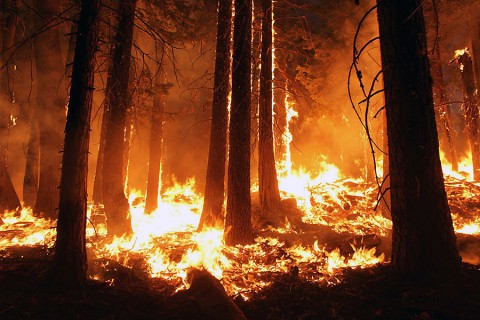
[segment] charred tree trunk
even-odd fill
[[[161,184],[160,176],[163,140],[163,127],[165,107],[165,98],[167,91],[164,67],[163,63],[164,59],[165,51],[163,49],[160,58],[157,53],[157,58],[160,62],[160,69],[155,77],[154,84],[155,84],[153,102],[153,107],[151,117],[151,127],[148,176],[145,212],[149,213],[152,212],[158,208],[158,204],[159,188]]]
[[[35,203],[38,189],[39,175],[39,149],[40,145],[39,138],[39,131],[37,121],[35,116],[32,116],[29,137],[29,144],[28,142],[25,172],[23,184],[23,197],[24,205],[29,207],[33,207]]]
[[[93,93],[95,62],[95,55],[98,37],[98,27],[100,4],[100,0],[83,0],[81,9],[75,50],[70,97],[65,133],[65,138],[60,187],[60,200],[54,261],[52,268],[52,274],[58,285],[66,288],[81,286],[85,281],[86,277],[87,265],[85,232],[86,228],[88,155],[90,132],[90,122]]]
[[[122,184],[124,188],[124,192],[128,197],[129,191],[129,186],[128,175],[129,167],[130,153],[130,149],[133,137],[133,121],[132,116],[127,107],[127,112],[124,131],[124,138],[123,136],[124,142],[123,160],[122,175]],[[130,86],[128,92],[132,92],[133,90]],[[130,102],[129,105],[130,107]]]
[[[232,95],[230,125],[230,136],[228,170],[228,184],[227,209],[225,223],[225,240],[227,245],[246,244],[253,241],[253,234],[251,222],[250,168],[250,137],[251,121],[250,117],[251,107],[251,53],[252,25],[252,0],[235,0],[235,7],[232,77]]]
[[[432,84],[430,76],[423,12],[420,0],[378,0],[378,17],[385,92],[391,184],[391,205],[393,226],[392,247],[392,264],[395,270],[401,274],[414,279],[450,279],[459,275],[460,267],[460,259],[455,242],[455,236],[445,191],[438,147],[438,141],[433,104]]]
[[[18,19],[16,1],[14,0],[3,0],[0,3],[5,11],[0,18],[0,26],[2,31],[0,47],[0,52],[3,52],[0,61],[2,65],[5,64],[5,68],[1,69],[0,78],[0,153],[0,212],[7,210],[14,210],[20,206],[20,202],[17,194],[14,188],[8,169],[8,135],[10,128],[10,120],[11,106],[14,99],[13,93],[10,89],[9,82],[13,76],[14,68],[14,63],[8,60],[11,51],[8,50],[13,44]]]
[[[465,102],[463,105],[463,112],[465,119],[467,132],[470,143],[472,158],[474,176],[474,180],[479,181],[480,179],[480,137],[479,133],[480,125],[480,121],[478,107],[478,99],[476,91],[472,61],[470,55],[466,49],[463,53],[458,55],[458,62],[460,66],[462,82],[464,90]]]
[[[451,125],[451,118],[445,93],[444,81],[440,51],[438,11],[434,0],[429,0],[423,2],[427,35],[427,40],[429,52],[430,70],[432,78],[434,104],[437,122],[437,128],[439,128],[439,135],[440,145],[445,148],[447,158],[452,165],[452,170],[458,171],[458,161],[455,143],[455,133]]]
[[[42,214],[48,218],[54,219],[57,215],[55,210],[58,204],[58,188],[60,176],[60,152],[63,139],[63,132],[65,124],[65,108],[67,100],[67,87],[65,83],[65,53],[62,47],[63,33],[60,26],[55,26],[33,38],[35,52],[38,86],[36,113],[39,127],[40,145],[40,169],[39,184],[34,211],[38,214]],[[38,29],[47,22],[54,20],[59,12],[59,2],[51,0],[35,0],[36,18],[36,24]]]
[[[129,214],[129,204],[124,192],[124,181],[123,176],[125,143],[124,136],[127,113],[130,102],[130,96],[128,90],[130,60],[133,37],[133,30],[136,4],[136,0],[121,1],[119,7],[119,17],[118,30],[116,35],[111,68],[108,75],[107,84],[106,102],[110,111],[106,127],[106,135],[103,168],[103,197],[107,219],[108,234],[113,237],[131,233],[131,226]]]
[[[259,113],[259,189],[260,205],[262,210],[273,212],[280,208],[280,197],[275,162],[273,132],[273,90],[272,86],[273,76],[273,57],[272,53],[273,47],[273,0],[262,0],[263,15],[262,30],[262,44],[261,63],[260,86]]]
[[[276,53],[275,62],[276,66],[278,66],[274,68],[274,84],[273,82],[274,90],[274,127],[275,151],[276,157],[281,159],[284,155],[286,150],[283,139],[283,135],[285,132],[287,123],[286,104],[285,106],[287,91],[287,81],[284,74],[278,69],[279,59],[281,57],[281,53]]]
[[[96,164],[94,181],[93,192],[92,198],[94,203],[97,204],[103,203],[103,165],[105,149],[106,132],[106,128],[109,116],[109,109],[107,104],[104,104],[101,127],[99,147]]]
[[[210,143],[207,168],[205,193],[202,213],[198,229],[200,231],[206,227],[223,227],[223,210],[225,182],[226,153],[227,149],[228,98],[230,90],[231,52],[232,0],[220,0],[219,5],[217,31],[216,56],[215,66],[214,87],[212,109],[212,119],[210,135]]]

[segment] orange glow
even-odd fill
[[[384,262],[386,258],[374,245],[355,241],[343,243],[348,248],[333,247],[319,239],[310,242],[303,238],[302,232],[289,223],[282,229],[265,228],[252,245],[241,247],[226,247],[223,242],[223,230],[209,229],[199,233],[195,232],[200,216],[203,197],[195,191],[195,181],[192,177],[184,184],[176,183],[161,196],[158,209],[150,214],[144,214],[144,197],[139,191],[132,191],[129,197],[133,237],[122,237],[107,241],[105,219],[100,208],[89,208],[87,227],[87,243],[92,259],[112,259],[132,269],[140,261],[150,276],[164,278],[180,289],[187,287],[186,276],[189,267],[204,268],[221,280],[229,294],[241,294],[246,300],[250,293],[271,283],[273,274],[288,273],[297,268],[299,274],[312,281],[333,284],[338,282],[338,275],[345,268],[360,268]],[[346,239],[353,236],[357,239],[370,235],[388,236],[392,222],[373,210],[376,203],[377,190],[374,184],[366,184],[363,180],[346,179],[340,169],[330,163],[324,158],[317,166],[318,172],[310,172],[302,168],[290,167],[288,174],[282,173],[279,180],[282,198],[294,198],[302,216],[303,223],[313,226],[322,226]],[[40,245],[50,249],[54,246],[55,223],[33,216],[30,208],[17,213],[8,211],[2,216],[4,223],[1,227],[0,250],[7,250],[13,246],[27,246]],[[480,234],[480,218],[453,211],[454,225],[457,233]],[[476,190],[470,188],[465,184],[459,197],[472,198]],[[453,173],[447,171],[448,164],[444,163],[446,181],[458,183],[460,178],[453,178]],[[101,274],[94,274],[93,278],[102,280]],[[109,280],[112,286],[115,280]]]

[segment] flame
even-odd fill
[[[445,176],[461,180],[474,181],[473,166],[471,155],[471,151],[468,151],[466,155],[460,158],[458,162],[458,171],[452,170],[452,165],[446,157],[444,152],[440,149],[440,157],[442,165],[442,169],[444,176]]]
[[[90,206],[88,211],[87,242],[91,258],[107,260],[102,265],[107,266],[112,259],[128,268],[142,268],[150,277],[167,279],[177,290],[189,287],[186,280],[188,268],[206,269],[221,281],[229,294],[239,294],[246,299],[250,298],[250,293],[270,284],[276,274],[298,274],[312,281],[329,284],[338,283],[338,275],[345,268],[360,268],[384,262],[386,257],[372,244],[355,241],[346,250],[329,246],[318,241],[302,243],[301,231],[289,224],[283,229],[268,228],[262,231],[253,244],[248,246],[228,247],[223,243],[223,230],[209,229],[199,233],[195,232],[202,207],[202,196],[196,192],[194,178],[183,184],[177,182],[162,194],[158,209],[149,215],[144,212],[144,196],[138,191],[131,191],[129,198],[133,235],[106,240],[106,220],[101,207]],[[354,235],[359,239],[372,234],[386,236],[391,229],[391,221],[372,210],[376,202],[377,188],[361,180],[347,179],[337,167],[322,157],[315,172],[291,167],[289,174],[279,178],[280,189],[283,198],[295,198],[298,209],[303,212],[302,223],[327,226],[339,234]],[[54,245],[56,223],[34,216],[28,207],[18,212],[5,212],[2,218],[4,223],[0,227],[0,251],[4,252],[14,246],[27,246],[40,245],[51,249]],[[456,232],[480,235],[480,217],[473,212],[453,212],[452,216]],[[452,180],[465,186],[456,198],[471,199],[477,190],[467,187],[474,183],[464,180]],[[103,279],[102,275],[95,273],[92,278],[107,281],[109,285],[115,285],[115,279]],[[282,239],[282,235],[299,239],[288,244]],[[444,171],[448,182],[450,172]]]

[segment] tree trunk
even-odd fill
[[[155,87],[154,90],[153,105],[151,117],[151,132],[150,139],[149,162],[147,189],[146,199],[145,212],[150,213],[158,208],[158,204],[159,188],[161,184],[160,175],[163,140],[163,127],[165,107],[165,97],[167,93],[166,80],[164,68],[164,60],[165,50],[162,50],[161,56],[156,54],[157,61],[160,61],[160,66],[159,70],[155,76],[154,83]]]
[[[97,156],[96,166],[95,173],[94,182],[92,199],[95,204],[103,204],[103,167],[105,147],[106,133],[106,127],[108,122],[109,114],[109,109],[107,104],[104,104],[100,136],[99,148]]]
[[[123,164],[122,173],[122,183],[124,191],[128,199],[129,191],[129,184],[128,177],[129,173],[130,149],[132,143],[133,135],[133,119],[127,107],[126,121],[125,119],[124,138]],[[130,87],[129,88],[128,92],[132,92],[134,88]],[[129,107],[131,103],[130,101]]]
[[[68,288],[81,286],[85,282],[87,267],[86,244],[85,240],[87,204],[87,180],[91,109],[93,97],[95,61],[95,55],[99,29],[98,24],[99,20],[100,0],[83,0],[81,9],[75,50],[70,97],[65,133],[65,138],[60,187],[60,201],[54,261],[52,268],[52,274],[58,285]]]
[[[9,86],[14,70],[14,64],[7,60],[12,51],[6,49],[12,46],[13,44],[18,18],[17,11],[17,5],[15,0],[3,0],[0,3],[6,12],[1,15],[0,25],[2,32],[0,47],[0,52],[4,52],[0,58],[0,63],[6,65],[0,72],[0,140],[0,212],[7,210],[14,210],[20,206],[20,201],[12,183],[8,169],[8,136],[10,128],[10,115],[12,102],[14,98]]]
[[[37,88],[39,93],[37,97],[36,114],[39,128],[40,144],[40,169],[39,184],[34,211],[38,214],[42,214],[46,217],[53,219],[57,216],[56,209],[58,202],[58,188],[60,176],[60,153],[63,140],[63,132],[65,124],[65,108],[67,100],[67,87],[65,81],[65,64],[66,58],[62,46],[63,36],[61,26],[55,26],[37,36],[33,39],[37,73]],[[37,28],[54,19],[59,12],[59,2],[51,0],[34,0],[36,12],[35,19]]]
[[[251,223],[250,167],[250,154],[251,120],[250,116],[251,108],[251,59],[252,19],[252,0],[235,0],[235,6],[232,78],[232,94],[230,124],[230,139],[228,169],[228,184],[227,209],[225,223],[225,240],[227,245],[245,244],[253,242],[253,233]]]
[[[124,183],[123,176],[125,143],[124,136],[127,112],[130,102],[130,96],[128,90],[130,60],[133,36],[133,30],[136,4],[136,0],[121,1],[119,7],[119,18],[118,29],[115,39],[115,47],[113,53],[112,62],[107,81],[106,103],[110,111],[106,127],[106,136],[103,166],[103,197],[107,219],[108,235],[113,236],[119,236],[132,233],[129,212],[129,204],[124,192]]]
[[[480,86],[480,4],[476,3],[471,6],[469,12],[470,37],[471,43],[471,51],[473,58],[473,63],[475,80],[478,90]]]
[[[451,117],[445,93],[443,72],[442,67],[442,62],[440,54],[439,28],[438,13],[434,0],[429,0],[423,2],[427,35],[427,40],[429,52],[430,70],[432,78],[434,104],[437,122],[437,126],[439,133],[440,146],[445,148],[447,158],[452,165],[452,171],[458,171],[458,161],[454,138],[455,133],[451,125]]]
[[[273,0],[262,0],[263,15],[262,30],[262,44],[261,63],[260,86],[259,113],[259,193],[261,209],[270,212],[276,212],[280,207],[280,196],[278,186],[277,174],[275,164],[273,133],[273,90],[272,86],[273,76],[273,57],[272,53],[273,47]]]
[[[401,274],[414,279],[450,279],[459,275],[460,267],[460,258],[456,247],[453,226],[444,188],[442,169],[440,161],[432,91],[423,14],[420,0],[394,0],[386,1],[378,0],[378,17],[385,92],[391,184],[391,205],[393,226],[392,247],[392,264],[395,270]]]
[[[382,116],[383,128],[382,142],[383,146],[383,151],[382,155],[383,159],[383,169],[382,186],[381,190],[382,194],[382,198],[380,201],[379,207],[383,216],[391,220],[391,211],[390,178],[389,157],[387,127],[386,111],[384,111]]]
[[[463,53],[458,55],[458,62],[460,66],[462,82],[464,90],[465,102],[462,107],[466,123],[466,127],[471,149],[474,176],[474,180],[479,181],[480,179],[480,134],[479,136],[480,123],[478,107],[478,99],[476,91],[472,61],[470,55],[466,49]]]
[[[284,157],[286,150],[283,139],[283,134],[285,133],[287,124],[286,121],[287,117],[286,110],[286,105],[285,105],[287,93],[287,80],[278,67],[279,63],[279,58],[281,57],[281,53],[276,53],[275,58],[275,63],[277,67],[274,68],[274,80],[273,84],[274,88],[274,132],[275,148],[274,148],[276,157],[280,159]]]
[[[33,115],[31,119],[31,126],[29,136],[29,140],[27,150],[25,173],[24,177],[23,188],[23,197],[24,205],[29,207],[33,207],[36,201],[36,197],[38,189],[39,175],[39,149],[40,145],[39,138],[39,131],[37,121],[35,116]]]
[[[226,153],[227,147],[228,99],[230,90],[231,50],[232,4],[232,0],[220,0],[218,5],[219,9],[218,14],[217,33],[216,54],[212,111],[212,119],[210,135],[210,143],[207,168],[205,192],[203,208],[198,230],[208,227],[223,227],[224,221],[223,209],[225,182]]]

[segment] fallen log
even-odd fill
[[[187,275],[187,282],[190,283],[190,287],[187,291],[188,295],[197,302],[201,309],[208,317],[208,319],[217,320],[245,320],[247,319],[243,313],[228,295],[219,280],[212,276],[208,271],[192,268]]]

